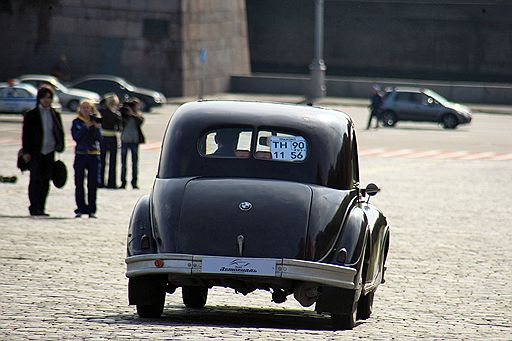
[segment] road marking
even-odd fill
[[[469,155],[459,158],[459,160],[466,160],[487,159],[496,155],[496,153],[492,152],[482,152],[478,153],[473,153]]]
[[[458,151],[454,152],[449,152],[443,153],[437,156],[438,158],[447,159],[455,159],[469,154],[469,152],[467,151]]]
[[[378,154],[385,152],[387,150],[384,148],[377,148],[373,149],[361,150],[359,153],[359,155],[363,155],[366,156]]]
[[[491,158],[488,160],[499,161],[512,160],[512,153],[507,153],[509,154],[501,154]]]
[[[409,154],[410,154],[414,151],[411,149],[401,149],[397,150],[391,151],[378,155],[381,157],[394,157],[401,156]]]
[[[439,155],[442,152],[438,150],[428,150],[426,151],[414,152],[414,153],[407,155],[406,156],[406,157],[411,158],[421,158],[426,157]]]

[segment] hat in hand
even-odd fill
[[[53,166],[51,179],[53,183],[57,188],[61,188],[65,185],[67,178],[67,170],[65,164],[60,160],[58,160],[54,162]]]
[[[18,151],[17,164],[17,168],[21,170],[22,172],[28,170],[28,164],[23,158],[23,149],[21,149]]]

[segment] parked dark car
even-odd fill
[[[135,86],[123,78],[109,75],[88,75],[77,80],[70,85],[71,88],[83,89],[95,92],[102,96],[107,93],[111,92],[116,93],[121,100],[131,97],[137,97],[141,102],[141,110],[145,111],[149,111],[154,107],[160,106],[166,103],[166,97],[160,92]]]
[[[31,74],[27,75],[21,75],[16,79],[20,82],[30,84],[38,88],[44,84],[51,85],[54,89],[63,107],[68,109],[75,113],[79,105],[80,101],[86,99],[91,100],[96,103],[99,103],[100,97],[97,93],[85,90],[68,88],[63,84],[54,76],[37,74]]]
[[[428,89],[401,87],[388,89],[384,95],[383,102],[381,109],[381,117],[382,123],[386,126],[392,127],[399,121],[437,122],[447,129],[454,129],[460,124],[467,124],[471,122],[472,116],[470,109],[468,107],[455,103],[449,101],[437,93]]]
[[[228,287],[245,295],[257,289],[270,291],[274,302],[282,304],[290,294],[305,307],[315,305],[316,312],[330,314],[335,329],[351,329],[358,318],[369,319],[377,286],[383,282],[390,231],[386,218],[376,207],[367,201],[380,190],[373,183],[362,189],[359,184],[359,166],[355,128],[351,118],[342,112],[308,106],[232,101],[201,101],[182,105],[170,119],[163,141],[158,171],[151,193],[142,197],[135,206],[129,226],[127,242],[127,268],[129,303],[136,306],[140,317],[158,317],[162,314],[166,295],[181,287],[183,303],[190,308],[202,308],[206,305],[208,289],[217,286]]]

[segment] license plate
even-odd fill
[[[202,262],[202,273],[225,274],[243,275],[254,276],[254,275],[261,276],[275,276],[276,261],[269,259],[247,258],[219,257],[203,257]]]

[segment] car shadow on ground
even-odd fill
[[[427,131],[448,132],[467,132],[467,129],[464,129],[464,127],[460,128],[452,129],[444,129],[443,127],[439,126],[417,126],[409,125],[411,126],[403,125],[401,126],[399,125],[392,127],[381,127],[377,129],[384,129],[388,130],[394,129],[399,130],[420,131]],[[375,128],[371,128],[370,130],[375,130]]]
[[[115,324],[155,325],[162,326],[196,326],[200,325],[205,326],[235,328],[271,328],[301,330],[333,330],[330,317],[331,316],[318,314],[313,311],[306,311],[298,309],[280,309],[246,308],[238,306],[218,306],[206,307],[202,309],[190,309],[179,306],[166,306],[163,315],[159,318],[152,319],[144,318],[139,318],[136,313],[132,314],[87,318],[88,322]],[[358,325],[362,322],[358,320]]]

